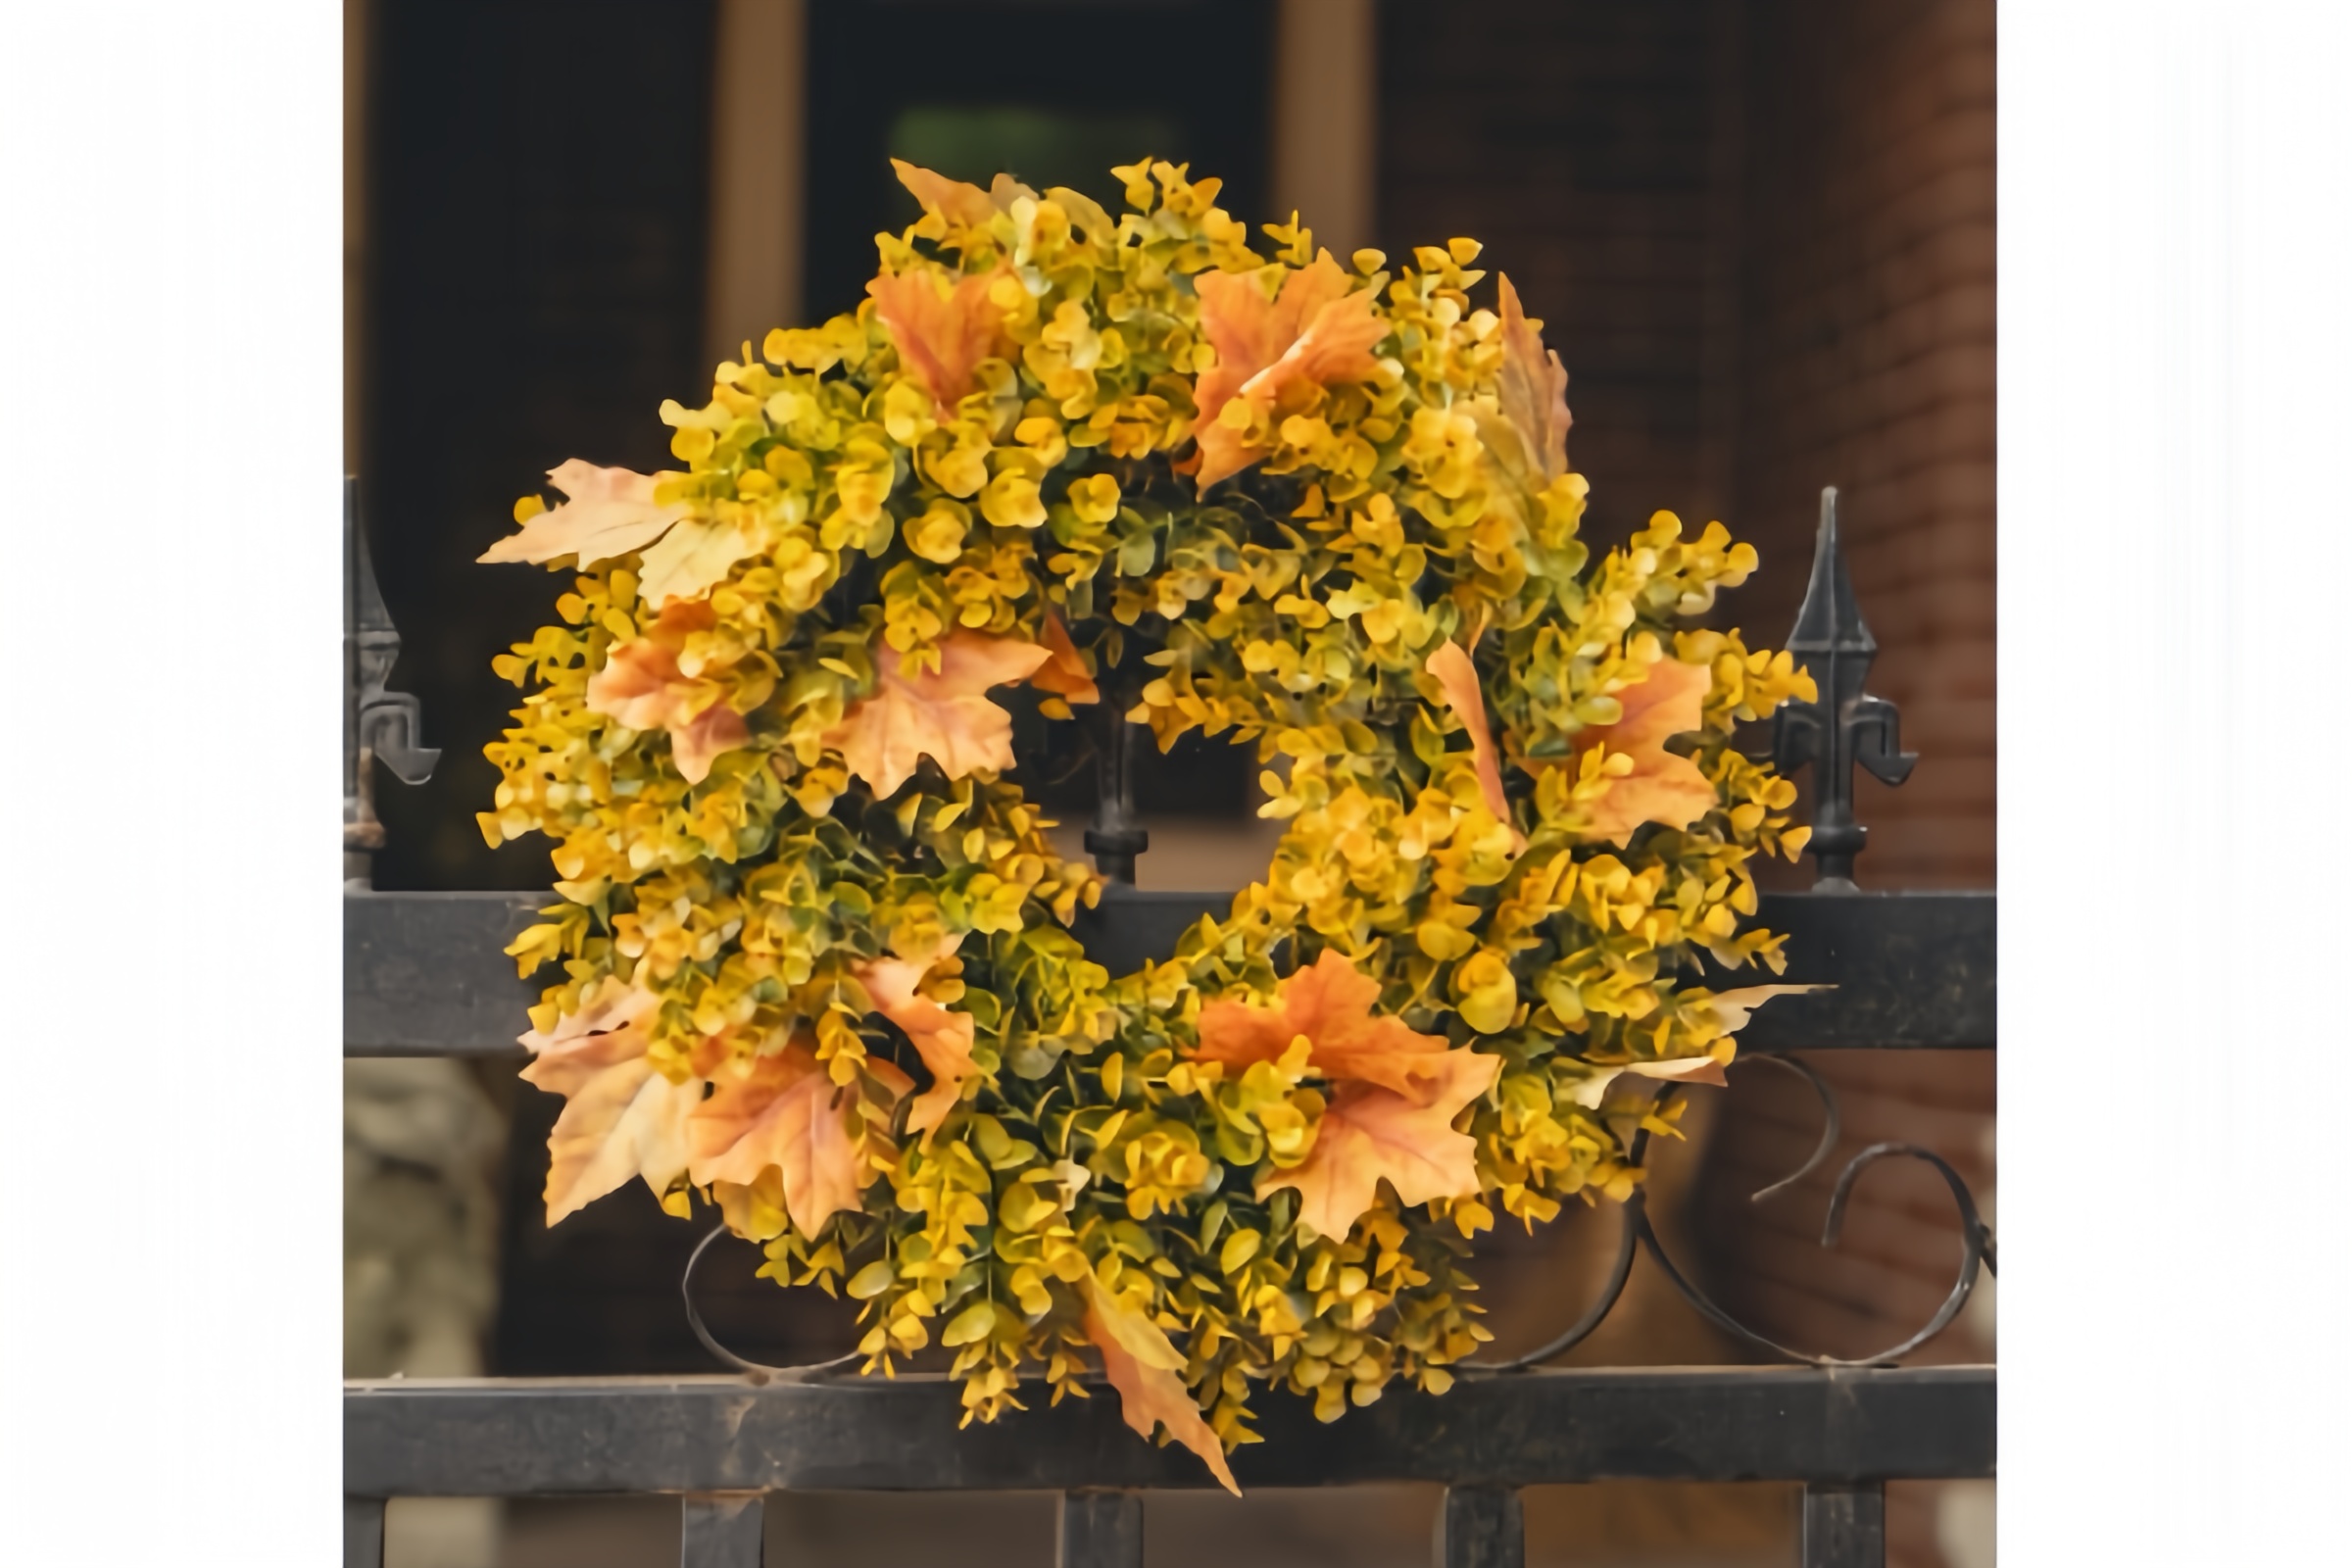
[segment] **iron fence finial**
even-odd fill
[[[438,749],[421,747],[420,704],[415,695],[387,691],[386,683],[400,651],[400,637],[378,589],[366,534],[360,520],[356,478],[346,476],[344,500],[344,846],[346,881],[368,881],[371,853],[382,845],[384,834],[372,807],[373,761],[380,759],[403,783],[419,786],[430,778],[440,754]]]
[[[1900,751],[1899,712],[1894,703],[1865,694],[1863,688],[1878,647],[1859,612],[1839,540],[1836,487],[1824,487],[1811,577],[1787,648],[1818,688],[1815,701],[1787,703],[1776,714],[1772,748],[1773,762],[1786,773],[1810,764],[1813,776],[1814,809],[1810,846],[1818,872],[1816,892],[1853,892],[1853,860],[1866,845],[1867,829],[1854,818],[1852,767],[1858,764],[1887,786],[1900,785],[1911,773],[1917,756]]]

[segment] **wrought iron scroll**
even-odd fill
[[[705,1254],[717,1240],[731,1233],[723,1223],[707,1234],[690,1254],[681,1277],[680,1292],[689,1325],[696,1338],[711,1355],[757,1384],[805,1382],[848,1365],[858,1358],[855,1351],[822,1361],[789,1366],[775,1366],[752,1361],[724,1346],[708,1327],[692,1295],[695,1272]]]
[[[1811,764],[1815,810],[1809,847],[1816,859],[1818,892],[1853,892],[1853,860],[1866,845],[1867,833],[1854,814],[1852,769],[1857,763],[1885,784],[1899,785],[1909,776],[1917,758],[1900,750],[1898,710],[1893,703],[1864,694],[1863,688],[1878,646],[1858,611],[1839,540],[1836,489],[1828,486],[1822,493],[1817,544],[1808,586],[1787,648],[1817,684],[1816,701],[1785,704],[1776,716],[1770,756],[1784,773]]]
[[[368,541],[359,514],[356,478],[345,478],[344,538],[344,849],[346,881],[368,881],[370,855],[383,844],[383,830],[373,808],[373,761],[381,760],[403,783],[418,786],[430,778],[440,751],[421,746],[420,706],[415,695],[387,691],[386,682],[400,651],[400,638],[378,590]]]
[[[1674,1290],[1707,1321],[1741,1344],[1781,1360],[1824,1368],[1890,1365],[1939,1336],[1967,1305],[1982,1271],[1996,1271],[1994,1241],[1963,1178],[1936,1152],[1907,1143],[1880,1143],[1863,1150],[1844,1166],[1833,1190],[1822,1234],[1824,1248],[1836,1247],[1854,1186],[1864,1170],[1887,1158],[1918,1158],[1937,1170],[1952,1195],[1961,1224],[1961,1260],[1954,1282],[1937,1311],[1925,1326],[1895,1346],[1864,1356],[1845,1359],[1790,1348],[1741,1322],[1700,1289],[1667,1251],[1647,1214],[1645,1192],[1638,1187],[1621,1205],[1619,1247],[1600,1290],[1572,1326],[1538,1348],[1508,1360],[1465,1363],[1463,1370],[1492,1373],[1523,1371],[1555,1359],[1591,1336],[1608,1316],[1627,1289],[1637,1252],[1646,1250]],[[1826,1137],[1798,1170],[1750,1195],[1751,1203],[1766,1200],[1820,1167],[1835,1145],[1840,1123],[1834,1090],[1807,1066],[1779,1056],[1746,1056],[1739,1062],[1767,1061],[1805,1077],[1821,1098],[1826,1113]],[[1647,1154],[1648,1133],[1637,1132],[1631,1151],[1638,1165]],[[1662,1105],[1682,1091],[1670,1087],[1659,1099]]]

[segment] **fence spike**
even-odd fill
[[[1810,849],[1817,865],[1816,892],[1854,892],[1853,860],[1866,845],[1867,831],[1854,815],[1852,768],[1857,763],[1886,785],[1899,785],[1908,777],[1918,758],[1900,750],[1898,710],[1893,703],[1865,694],[1863,689],[1878,647],[1860,613],[1840,545],[1836,487],[1824,487],[1811,578],[1786,648],[1817,685],[1815,701],[1788,703],[1776,713],[1771,756],[1784,773],[1811,765],[1814,807]]]

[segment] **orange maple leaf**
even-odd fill
[[[1530,466],[1544,483],[1567,472],[1565,443],[1572,419],[1565,398],[1568,376],[1556,352],[1544,350],[1539,330],[1541,323],[1530,321],[1523,312],[1518,294],[1506,276],[1498,276],[1502,357],[1496,379],[1497,401],[1505,417],[1524,442]]]
[[[1669,737],[1701,728],[1703,703],[1711,688],[1712,674],[1708,668],[1664,657],[1652,664],[1642,680],[1614,694],[1622,707],[1621,718],[1613,724],[1587,728],[1576,739],[1578,757],[1598,745],[1632,760],[1632,771],[1612,779],[1604,795],[1592,805],[1592,833],[1624,847],[1639,824],[1649,821],[1680,829],[1697,820],[1717,804],[1716,790],[1692,760],[1664,751]]]
[[[1100,702],[1101,693],[1060,618],[1049,611],[1044,619],[1043,644],[1050,657],[1030,678],[1030,684],[1073,703],[1090,704]]]
[[[1527,841],[1514,822],[1501,778],[1499,754],[1491,730],[1479,679],[1469,654],[1451,640],[1442,643],[1426,660],[1424,669],[1438,681],[1446,705],[1465,727],[1470,739],[1482,796],[1492,815],[1511,830],[1514,852],[1525,850]]]
[[[1325,949],[1313,964],[1298,969],[1277,984],[1275,1005],[1266,1006],[1226,999],[1205,1002],[1199,1016],[1197,1059],[1223,1062],[1238,1069],[1283,1057],[1298,1037],[1309,1042],[1308,1068],[1334,1080],[1361,1080],[1409,1096],[1419,1096],[1452,1072],[1443,1062],[1451,1050],[1444,1038],[1416,1032],[1395,1015],[1375,1013],[1382,987],[1333,949]]]
[[[934,1080],[931,1087],[918,1096],[909,1109],[907,1130],[926,1135],[935,1130],[958,1102],[963,1083],[979,1071],[972,1057],[976,1022],[970,1014],[951,1010],[917,990],[937,962],[954,951],[959,938],[949,938],[931,955],[910,959],[894,956],[867,961],[854,970],[881,1013],[907,1035]]]
[[[988,688],[1031,676],[1051,656],[1047,648],[1015,638],[998,638],[959,629],[940,645],[941,667],[907,676],[885,656],[875,694],[852,705],[839,724],[824,734],[825,744],[839,748],[849,770],[868,783],[878,801],[894,794],[915,770],[921,756],[930,755],[953,779],[979,769],[1004,769],[1013,766],[1010,714],[984,695]]]
[[[1156,1324],[1104,1289],[1090,1273],[1085,1281],[1087,1302],[1083,1328],[1102,1354],[1106,1377],[1120,1396],[1122,1419],[1141,1436],[1151,1438],[1155,1424],[1166,1426],[1169,1437],[1200,1456],[1226,1490],[1241,1496],[1221,1444],[1179,1375],[1187,1363]]]
[[[664,608],[648,636],[617,645],[609,652],[606,665],[587,681],[586,707],[633,730],[665,729],[671,737],[673,760],[690,785],[703,782],[717,756],[747,743],[749,728],[715,684],[682,674],[677,655],[687,636],[715,624],[715,611],[706,602],[692,602]]]
[[[998,278],[1011,275],[1003,266],[993,272],[960,276],[951,283],[947,271],[921,265],[897,274],[880,274],[868,282],[867,291],[904,366],[929,389],[943,417],[951,416],[956,403],[973,390],[976,366],[996,351],[1004,314],[988,297]]]
[[[1300,1037],[1308,1043],[1307,1066],[1337,1084],[1306,1160],[1288,1170],[1269,1170],[1258,1180],[1259,1195],[1287,1186],[1300,1191],[1300,1218],[1324,1236],[1343,1237],[1377,1199],[1379,1182],[1386,1177],[1408,1207],[1442,1197],[1471,1196],[1478,1190],[1474,1140],[1449,1126],[1461,1109],[1493,1087],[1501,1059],[1417,1032],[1393,1015],[1375,1014],[1381,987],[1331,948],[1281,982],[1272,1007],[1219,999],[1202,1005],[1196,1057],[1241,1066],[1282,1057]]]
[[[1370,350],[1390,333],[1388,323],[1376,316],[1377,300],[1369,289],[1349,291],[1351,279],[1324,250],[1310,266],[1288,272],[1277,295],[1269,300],[1255,272],[1202,272],[1196,277],[1201,333],[1217,354],[1217,365],[1200,374],[1197,385],[1195,434],[1200,457],[1195,484],[1200,490],[1265,457],[1269,449],[1250,446],[1244,433],[1220,422],[1220,412],[1237,397],[1260,409],[1271,408],[1285,388],[1302,382],[1324,385],[1368,377],[1377,367]]]
[[[720,1209],[722,1219],[735,1234],[753,1243],[763,1243],[783,1234],[790,1224],[780,1166],[771,1164],[763,1167],[757,1181],[749,1185],[719,1179],[710,1183],[710,1195]],[[862,1064],[862,1074],[883,1090],[883,1105],[894,1107],[912,1088],[912,1082],[890,1061],[871,1057]]]
[[[937,214],[953,225],[968,227],[987,223],[999,210],[987,192],[974,185],[949,177],[895,157],[890,161],[900,182],[914,196],[926,212]]]
[[[1443,1198],[1475,1196],[1479,1189],[1475,1139],[1450,1127],[1455,1115],[1494,1087],[1502,1058],[1462,1048],[1433,1059],[1438,1073],[1422,1081],[1418,1094],[1407,1096],[1367,1082],[1341,1083],[1317,1124],[1313,1146],[1304,1161],[1287,1170],[1269,1169],[1258,1179],[1258,1197],[1286,1186],[1300,1194],[1299,1220],[1326,1237],[1345,1238],[1360,1216],[1374,1206],[1383,1178],[1393,1186],[1401,1204],[1409,1207]]]
[[[731,1183],[753,1188],[770,1168],[777,1172],[785,1209],[800,1234],[810,1237],[834,1212],[859,1208],[865,1171],[855,1091],[839,1088],[806,1044],[797,1039],[776,1054],[723,1063],[714,1076],[712,1094],[694,1108],[687,1121],[690,1177],[698,1184]]]
[[[574,458],[548,471],[549,483],[567,497],[565,503],[530,516],[516,532],[500,540],[476,560],[481,563],[545,562],[575,555],[582,569],[650,545],[688,514],[684,504],[657,505],[654,499],[656,478],[619,467],[600,467]]]
[[[567,1102],[549,1138],[550,1167],[544,1193],[549,1226],[640,1176],[659,1199],[688,1166],[686,1121],[702,1093],[700,1081],[674,1085],[656,1070],[646,1054],[650,1043],[641,1024],[659,1005],[659,998],[609,975],[578,1010],[563,1018],[552,1033],[528,1032],[518,1040],[536,1058],[519,1075],[540,1089],[564,1096]]]

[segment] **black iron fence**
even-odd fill
[[[1950,1323],[1994,1254],[1961,1177],[1931,1150],[1884,1143],[1855,1155],[1836,1184],[1823,1237],[1832,1246],[1852,1185],[1876,1161],[1917,1157],[1941,1172],[1956,1203],[1956,1275],[1941,1310],[1906,1343],[1851,1362],[1777,1345],[1708,1298],[1658,1242],[1639,1194],[1623,1206],[1619,1250],[1600,1294],[1552,1341],[1516,1360],[1470,1368],[1445,1396],[1395,1394],[1332,1426],[1316,1424],[1306,1403],[1273,1392],[1263,1399],[1264,1442],[1232,1456],[1244,1487],[1290,1488],[1433,1481],[1446,1487],[1439,1549],[1442,1568],[1517,1568],[1523,1557],[1519,1488],[1561,1483],[1779,1481],[1802,1484],[1803,1568],[1876,1568],[1885,1561],[1884,1485],[1892,1480],[1989,1478],[1995,1469],[1995,1370],[1989,1366],[1908,1368],[1892,1364]],[[786,1490],[1059,1491],[1061,1568],[1141,1568],[1143,1493],[1208,1484],[1197,1460],[1135,1441],[1108,1400],[1073,1401],[960,1431],[956,1388],[941,1378],[870,1380],[813,1372],[773,1376],[354,1382],[345,1388],[346,1568],[380,1568],[386,1500],[404,1496],[662,1494],[681,1497],[681,1561],[688,1568],[758,1568],[764,1494]],[[1740,1031],[1741,1056],[1801,1073],[1822,1096],[1826,1131],[1814,1157],[1771,1192],[1826,1162],[1838,1138],[1836,1097],[1789,1050],[1994,1047],[1995,906],[1991,893],[1863,894],[1851,878],[1866,834],[1852,812],[1851,766],[1897,783],[1909,772],[1893,708],[1862,690],[1875,646],[1856,609],[1838,541],[1834,492],[1827,492],[1812,580],[1788,647],[1814,674],[1820,699],[1778,716],[1772,750],[1785,769],[1810,767],[1820,881],[1811,893],[1764,895],[1757,920],[1789,935],[1788,980],[1837,989],[1777,1002]],[[378,894],[366,888],[366,857],[379,839],[368,796],[374,760],[413,782],[430,769],[413,700],[385,690],[397,642],[350,521],[344,1046],[346,1055],[516,1055],[517,1019],[536,994],[499,951],[545,901],[544,894]],[[1168,953],[1187,925],[1230,901],[1217,895],[1143,893],[1130,884],[1149,840],[1129,805],[1132,725],[1103,734],[1102,801],[1087,843],[1114,883],[1079,934],[1114,971]],[[1696,1309],[1739,1342],[1794,1366],[1544,1371],[1604,1320],[1642,1250]]]

